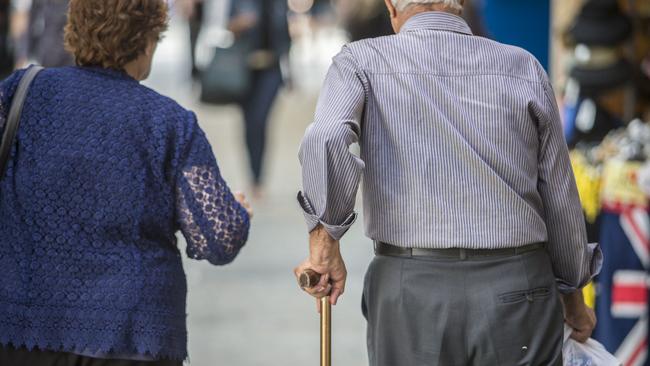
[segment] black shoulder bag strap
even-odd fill
[[[0,144],[0,181],[4,177],[11,150],[13,145],[19,128],[20,120],[25,100],[32,82],[39,72],[43,70],[43,68],[38,66],[32,66],[24,74],[13,97],[9,113]]]

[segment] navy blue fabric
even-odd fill
[[[97,68],[66,67],[45,70],[36,78],[28,95],[21,119],[21,125],[5,177],[0,186],[0,344],[84,354],[138,355],[179,360],[186,359],[186,282],[175,234],[180,229],[186,238],[188,255],[195,259],[205,259],[214,264],[226,264],[233,260],[248,238],[249,215],[236,201],[222,178],[210,145],[193,114],[172,101],[143,86],[123,72]],[[18,71],[0,84],[0,131],[4,125],[13,94],[24,71]]]

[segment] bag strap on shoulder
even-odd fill
[[[21,116],[25,100],[32,82],[39,72],[43,70],[43,67],[37,66],[31,66],[25,73],[22,78],[14,95],[5,127],[0,144],[0,180],[4,177],[11,150],[13,145],[19,128]]]

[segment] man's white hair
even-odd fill
[[[397,9],[398,11],[402,11],[406,9],[410,5],[421,4],[425,5],[430,4],[439,4],[443,5],[452,10],[461,11],[463,10],[462,0],[391,0],[393,4]]]

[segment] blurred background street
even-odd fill
[[[208,264],[189,260],[184,263],[189,282],[188,311],[190,364],[198,366],[227,365],[302,365],[317,364],[319,355],[319,319],[314,302],[298,289],[292,269],[308,255],[306,227],[295,198],[301,184],[300,167],[297,157],[298,148],[305,129],[313,117],[319,86],[318,79],[323,77],[332,56],[337,52],[344,41],[341,29],[322,29],[319,41],[308,45],[309,49],[297,55],[293,62],[311,74],[300,80],[315,79],[281,92],[271,115],[267,160],[267,184],[264,198],[252,202],[256,213],[249,242],[235,262],[225,267],[217,268]],[[187,25],[183,19],[175,18],[157,52],[151,77],[146,83],[160,92],[176,99],[185,107],[194,111],[211,142],[224,176],[234,190],[248,191],[247,159],[243,139],[242,113],[235,106],[210,106],[198,102],[198,91],[191,84]],[[342,249],[347,262],[350,279],[344,299],[333,309],[333,363],[339,365],[367,365],[365,347],[365,325],[360,306],[363,275],[373,255],[371,242],[363,236],[361,220],[344,239]],[[186,47],[188,52],[178,52]]]
[[[292,269],[308,256],[308,235],[296,197],[301,184],[298,150],[303,133],[312,120],[320,88],[332,58],[346,42],[392,34],[383,0],[167,0],[171,10],[170,26],[158,47],[151,75],[144,84],[195,112],[211,143],[223,175],[233,190],[243,191],[250,197],[255,211],[250,239],[238,258],[228,266],[218,268],[202,262],[183,260],[189,285],[188,310],[190,364],[194,366],[315,365],[319,359],[319,321],[315,301],[298,289]],[[463,15],[475,34],[527,49],[550,74],[561,112],[591,242],[600,242],[606,257],[602,274],[585,291],[586,298],[599,314],[595,337],[626,366],[648,366],[648,318],[650,254],[650,93],[650,0],[466,0]],[[0,73],[4,76],[33,62],[50,67],[73,65],[73,60],[62,47],[68,0],[0,0]],[[372,241],[363,235],[363,212],[340,246],[349,271],[346,293],[333,311],[333,365],[367,365],[365,325],[360,306],[364,273],[373,256]]]

